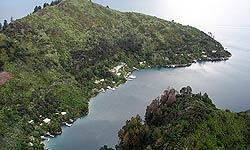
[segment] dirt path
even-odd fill
[[[12,78],[12,75],[10,73],[6,72],[0,72],[0,85],[2,85]]]

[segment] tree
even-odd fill
[[[40,6],[36,6],[34,9],[34,13],[43,8]]]
[[[8,23],[7,20],[4,20],[4,26],[3,24],[2,30],[4,30],[8,27]]]
[[[187,94],[191,94],[192,92],[192,88],[189,86],[187,86]]]
[[[11,17],[10,22],[13,22],[14,20],[12,16]]]
[[[2,24],[0,22],[0,32],[2,29]]]
[[[3,71],[4,61],[3,63],[0,59],[0,71]]]
[[[106,145],[104,145],[104,146],[99,149],[102,150],[112,150],[114,149],[110,148]]]
[[[176,91],[173,89],[171,89],[169,93],[168,99],[166,103],[167,106],[171,106],[172,104],[176,102]]]
[[[53,6],[58,4],[62,1],[60,0],[54,0],[56,1],[52,1],[50,5]]]
[[[48,3],[44,3],[43,8],[47,7],[48,6],[50,5]]]
[[[185,87],[183,87],[180,91],[181,94],[186,95],[192,94],[192,88],[189,86]]]
[[[37,12],[39,10],[38,7],[39,6],[35,6],[33,13]]]

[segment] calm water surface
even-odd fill
[[[141,70],[133,73],[138,77],[134,81],[130,81],[122,85],[115,91],[109,91],[105,93],[101,93],[90,102],[89,110],[90,109],[89,115],[76,121],[71,128],[63,127],[63,134],[52,139],[45,144],[49,149],[56,150],[96,150],[105,144],[114,147],[118,140],[117,133],[124,123],[133,116],[137,114],[144,116],[146,106],[150,104],[151,101],[162,93],[164,89],[168,88],[170,86],[179,89],[183,86],[189,85],[192,86],[194,92],[207,92],[218,108],[225,109],[230,109],[237,112],[250,109],[250,100],[249,96],[250,88],[250,28],[240,28],[220,26],[219,27],[209,28],[210,32],[212,30],[216,37],[233,55],[227,62],[216,62],[196,63],[189,67],[172,69],[162,68],[156,68]],[[202,30],[206,30],[205,26]]]

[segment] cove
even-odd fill
[[[124,122],[137,114],[144,116],[146,106],[150,104],[151,101],[162,93],[164,89],[171,87],[178,89],[189,84],[193,89],[194,93],[198,92],[207,93],[213,101],[216,106],[221,109],[229,109],[236,112],[243,111],[250,109],[250,100],[249,96],[250,86],[250,28],[244,28],[216,27],[214,30],[217,40],[221,42],[233,55],[228,61],[223,62],[205,62],[193,64],[189,67],[179,68],[151,68],[133,72],[137,77],[135,80],[126,82],[125,84],[119,86],[117,90],[99,94],[90,101],[89,110],[89,115],[77,120],[70,128],[66,127],[63,127],[63,134],[49,140],[51,141],[45,143],[46,147],[52,150],[97,150],[105,144],[114,147],[118,140],[118,130],[126,123]]]

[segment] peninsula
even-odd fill
[[[243,149],[250,149],[250,139],[249,141],[250,133],[250,115],[249,111],[237,113],[231,112],[228,110],[218,110],[206,93],[204,94],[199,93],[195,94],[192,93],[192,88],[188,86],[189,87],[183,87],[179,92],[173,89],[169,89],[164,91],[163,95],[153,100],[151,104],[147,107],[144,122],[139,115],[130,119],[126,123],[118,133],[120,141],[116,148],[118,150],[163,150],[184,149],[188,150],[197,149],[224,149],[228,150]],[[105,146],[99,150],[113,150]]]

